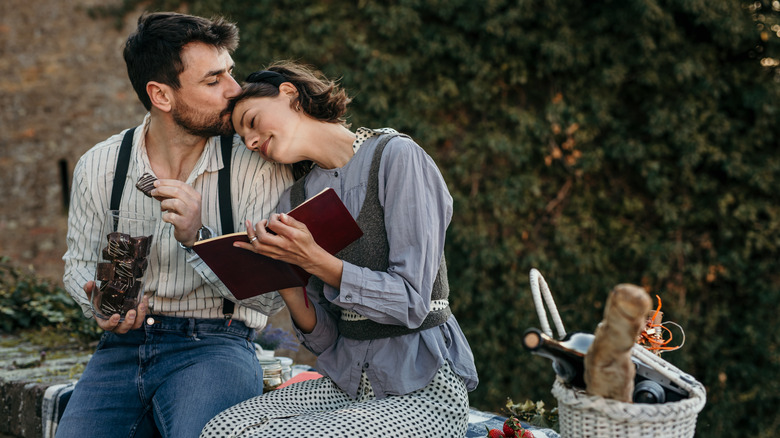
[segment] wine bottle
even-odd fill
[[[594,334],[582,332],[575,332],[569,333],[561,340],[554,339],[536,328],[530,328],[525,331],[522,340],[524,348],[533,354],[550,359],[553,363],[553,370],[566,384],[579,389],[585,390],[586,386],[584,379],[584,358],[595,338]],[[633,401],[637,403],[661,403],[682,400],[688,398],[689,393],[635,357],[631,358],[637,368]],[[686,375],[680,375],[681,379],[686,380]]]
[[[580,389],[585,389],[584,374],[584,357],[595,336],[589,333],[577,332],[569,333],[561,340],[554,339],[536,328],[530,328],[524,332],[522,340],[524,348],[533,354],[548,358],[553,361],[553,371],[567,384]]]

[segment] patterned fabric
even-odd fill
[[[87,317],[92,315],[89,303],[82,288],[88,281],[94,280],[104,212],[108,209],[117,155],[123,135],[118,134],[95,146],[82,156],[74,171],[72,197],[68,221],[68,250],[64,256],[65,266],[64,285]],[[145,295],[150,295],[150,313],[185,318],[222,318],[222,297],[232,298],[230,292],[197,255],[183,250],[173,236],[174,227],[159,220],[144,286]],[[274,210],[282,193],[293,181],[289,166],[265,162],[259,155],[247,149],[236,136],[234,140],[231,170],[231,185],[234,227],[236,231],[244,229],[244,220],[249,219],[255,222],[268,217]],[[186,182],[194,187],[202,196],[202,223],[221,233],[218,197],[218,170],[223,167],[218,136],[208,140],[202,154]],[[148,113],[142,125],[136,131],[120,208],[134,211],[141,214],[160,217],[160,202],[135,189],[135,184],[144,173],[154,174],[146,152],[145,137],[150,118]],[[277,292],[242,301],[234,313],[234,319],[243,321],[252,328],[259,328],[265,325],[267,317],[282,308],[283,302]]]
[[[64,384],[60,384],[51,386],[46,389],[42,403],[42,438],[54,438],[59,421],[66,406],[75,385],[75,382]]]
[[[201,438],[233,437],[239,438],[314,437],[332,437],[373,436],[406,438],[421,437],[451,437],[464,436],[467,427],[469,408],[462,400],[467,400],[464,381],[452,372],[446,362],[426,387],[403,396],[393,396],[377,399],[365,374],[361,378],[359,395],[356,400],[351,398],[326,377],[300,382],[246,401],[219,414],[204,427]]]
[[[367,320],[367,318],[363,316],[352,310],[346,309],[341,309],[341,319],[345,321],[358,321]],[[431,311],[437,311],[442,310],[449,307],[449,300],[431,300]]]

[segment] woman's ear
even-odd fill
[[[280,93],[288,97],[290,101],[290,107],[296,111],[300,111],[301,106],[299,101],[297,88],[290,82],[285,82],[281,84],[280,83],[279,88]]]
[[[283,83],[279,85],[279,92],[292,97],[297,97],[298,93],[298,91],[296,87],[290,82],[283,82]]]
[[[155,81],[151,81],[147,83],[146,88],[147,94],[149,95],[152,106],[156,107],[165,112],[170,112],[172,104],[171,99],[171,90],[169,86]]]

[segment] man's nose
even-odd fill
[[[227,92],[226,94],[228,99],[232,98],[238,95],[241,91],[241,86],[237,82],[233,76],[228,75],[229,78],[227,86]]]

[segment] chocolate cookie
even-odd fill
[[[154,188],[154,182],[158,179],[152,175],[148,173],[144,173],[141,177],[136,184],[136,188],[146,195],[148,197],[152,197],[151,192]]]

